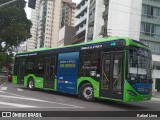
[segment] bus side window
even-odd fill
[[[90,51],[84,51],[80,53],[80,65],[79,70],[80,68],[79,72],[79,75],[82,76],[87,76],[100,77],[100,50],[94,50]]]
[[[34,72],[34,62],[32,61],[27,61],[25,69],[27,74],[35,73]]]

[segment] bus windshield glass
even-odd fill
[[[146,50],[145,49],[132,47],[132,48],[129,49],[129,58],[128,71],[129,75],[128,73],[129,82],[130,84],[141,83],[143,84],[144,83],[150,84],[151,82],[151,52],[150,52]]]

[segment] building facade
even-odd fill
[[[145,45],[149,46],[152,51],[153,69],[152,77],[153,79],[153,90],[155,90],[156,82],[156,80],[160,80],[160,0],[143,0],[142,5],[142,13],[141,26],[141,30],[140,39]]]
[[[73,44],[85,42],[87,24],[86,26],[88,18],[89,3],[88,0],[81,0],[80,3],[77,4],[76,8],[77,10],[75,16],[77,19],[74,25],[76,29],[77,29],[76,34],[74,37],[74,41]]]
[[[141,22],[140,24],[141,18],[142,0],[126,0],[124,3],[124,0],[82,0],[76,7],[78,10],[76,14],[76,17],[80,19],[75,23],[75,28],[76,26],[77,30],[75,38],[75,43],[82,42],[86,42],[103,37],[112,36],[124,36],[132,38],[136,40],[139,40],[140,34],[140,28]]]
[[[38,19],[38,15],[39,11],[38,13],[39,9],[39,0],[36,0],[36,4],[35,9],[32,9],[31,12],[31,16],[32,26],[31,31],[30,31],[32,36],[31,37],[31,38],[27,40],[27,51],[30,51],[37,48],[36,43],[37,45],[37,31],[38,21],[37,23]]]
[[[60,29],[59,34],[58,46],[72,45],[70,44],[72,44],[74,40],[73,36],[75,35],[76,31],[74,27],[72,26],[64,25],[66,26],[64,26]]]
[[[73,3],[72,0],[62,0],[61,7],[61,14],[60,21],[61,19],[60,24],[60,28],[61,28],[66,25],[70,26],[74,26],[75,18],[75,13],[76,3]]]
[[[59,33],[59,29],[60,15],[61,1],[59,0],[40,0],[39,4],[39,8],[38,23],[38,29],[37,44],[37,48],[42,48],[47,47],[45,48],[55,47],[57,46],[57,42]]]
[[[73,26],[75,19],[75,3],[72,3],[72,0],[37,0],[36,3],[36,9],[32,10],[32,16],[31,20],[33,24],[31,31],[32,36],[33,37],[28,40],[27,41],[27,51],[32,50],[36,48],[44,48],[57,47],[59,38],[59,31],[62,26],[67,25]]]

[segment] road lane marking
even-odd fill
[[[0,100],[0,104],[3,105],[11,106],[23,108],[37,108],[37,106],[33,106],[29,105],[19,104],[7,102],[1,102]]]
[[[24,97],[23,95],[23,97],[21,96],[17,97],[19,96],[10,96],[4,95],[0,95],[0,97],[11,98],[25,100],[34,101],[48,103],[57,104],[61,105],[68,106],[76,108],[83,108],[85,107],[76,106],[74,105],[61,103],[48,101],[37,99],[28,97]]]
[[[18,91],[22,92],[23,90],[24,89],[17,88],[17,92]]]
[[[7,87],[2,87],[0,88],[2,91],[6,91],[7,89]]]
[[[0,86],[0,88],[4,86],[6,84],[5,80]]]

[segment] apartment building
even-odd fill
[[[31,31],[32,36],[33,37],[28,40],[27,41],[27,51],[32,50],[36,48],[44,48],[44,47],[48,48],[53,47],[57,47],[58,42],[59,38],[59,29],[65,25],[73,26],[75,19],[75,10],[76,4],[71,2],[73,1],[71,0],[37,0],[36,3],[36,8],[32,10],[31,20],[33,24]]]
[[[77,29],[76,34],[74,37],[74,41],[73,44],[85,42],[86,32],[87,24],[86,26],[87,22],[88,18],[87,20],[88,14],[89,4],[88,0],[81,0],[80,3],[78,3],[76,7],[77,11],[75,14],[75,16],[77,19],[77,20],[74,25],[76,29]]]
[[[87,18],[88,16],[87,24],[86,33],[85,42],[88,42],[94,40],[92,39],[97,39],[101,37],[101,31],[103,24],[104,26],[104,21],[102,16],[104,11],[105,11],[105,9],[104,0],[89,0],[88,3],[89,1],[88,5],[89,4],[88,12],[87,16],[88,14]]]
[[[57,42],[59,33],[59,28],[60,16],[61,4],[61,0],[40,0],[39,4],[39,8],[38,23],[38,28],[37,32],[38,30],[37,43],[37,48],[41,48],[48,47],[46,48],[55,47],[57,46]]]
[[[142,5],[142,0],[125,0],[125,3],[124,0],[83,0],[77,5],[76,9],[78,9],[76,16],[76,17],[80,19],[75,23],[75,27],[77,28],[76,36],[74,36],[75,38],[75,43],[92,41],[92,40],[107,36],[123,36],[130,37],[136,40],[139,40],[140,32],[141,11]]]
[[[73,3],[72,0],[62,0],[61,7],[61,14],[60,21],[61,19],[60,24],[60,28],[61,28],[66,25],[69,26],[74,26],[74,23],[76,19],[75,20],[75,15],[76,3]]]
[[[30,31],[32,36],[31,37],[31,38],[27,40],[27,51],[30,51],[38,47],[36,46],[37,42],[37,38],[36,40],[37,36],[37,29],[38,21],[37,23],[38,19],[39,3],[40,0],[36,0],[36,4],[35,9],[32,9],[31,12],[31,16],[32,26],[31,31]]]
[[[142,42],[148,46],[149,46],[152,51],[153,69],[152,77],[153,79],[153,87],[154,91],[155,89],[156,80],[160,80],[160,0],[143,0],[142,3],[142,12],[141,27],[141,31],[140,38],[141,42]]]

